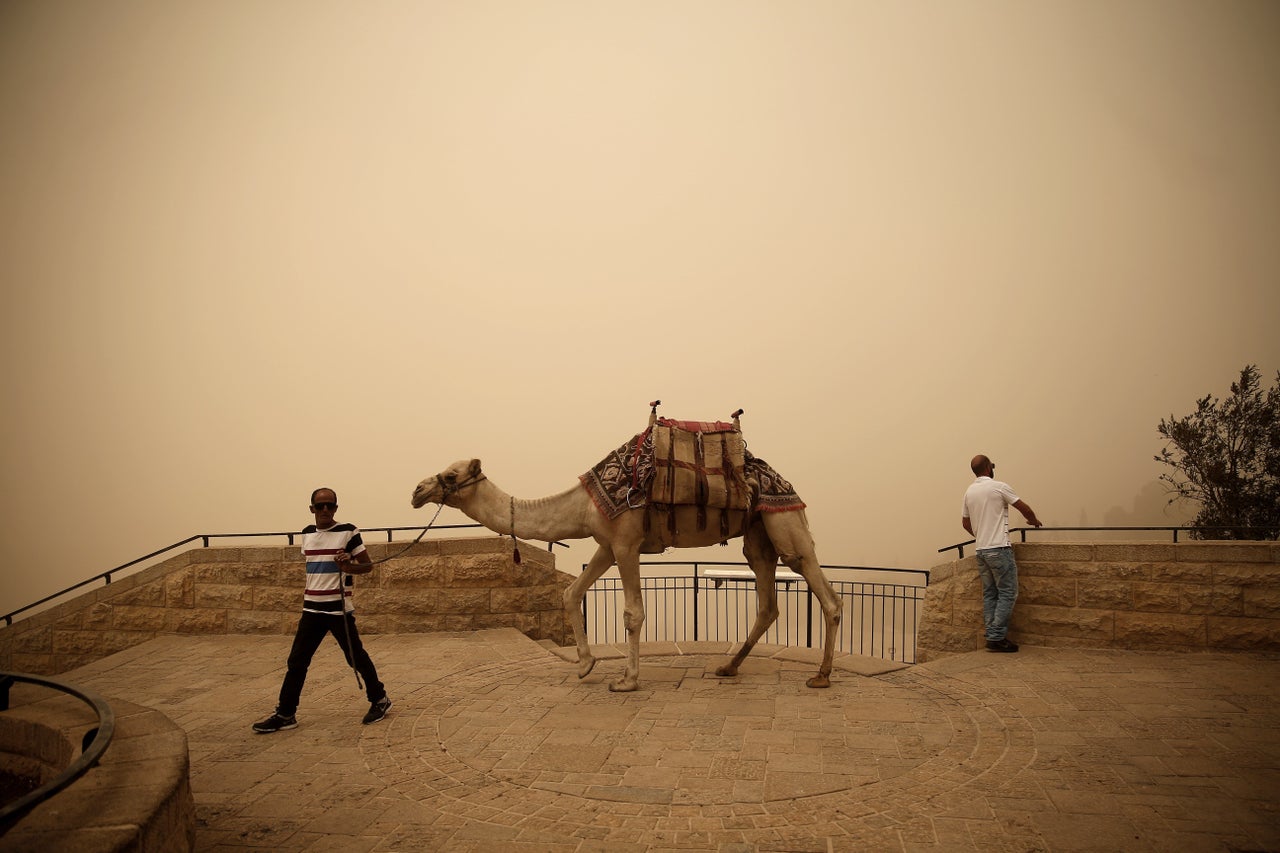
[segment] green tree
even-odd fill
[[[1159,478],[1169,486],[1170,503],[1183,499],[1200,503],[1200,511],[1191,524],[1207,529],[1192,534],[1199,539],[1276,539],[1280,534],[1280,370],[1274,388],[1264,389],[1256,364],[1244,367],[1237,382],[1230,384],[1231,395],[1222,401],[1209,394],[1197,401],[1196,411],[1186,417],[1162,419],[1157,429],[1167,445],[1154,459],[1173,468]]]

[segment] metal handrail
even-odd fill
[[[656,561],[640,560],[639,566],[689,566],[693,568],[696,574],[700,567],[710,566],[723,567],[735,567],[742,568],[750,574],[749,562],[741,561],[716,561],[694,560],[680,561],[676,560],[666,561]],[[838,570],[865,571],[918,574],[924,576],[927,584],[929,574],[928,570],[909,568],[848,565],[821,564],[819,568],[825,570]],[[794,578],[783,578],[779,582],[788,583]],[[779,566],[785,566],[779,561]],[[584,571],[587,564],[583,564]]]
[[[115,724],[114,712],[104,699],[92,692],[51,678],[11,672],[0,672],[0,712],[9,710],[9,690],[13,683],[22,682],[40,685],[72,695],[89,705],[97,714],[98,724],[83,735],[81,755],[51,781],[0,808],[0,826],[4,826],[15,820],[31,808],[46,800],[73,782],[94,766],[107,748],[114,734]]]
[[[15,616],[37,607],[100,580],[109,585],[112,581],[112,576],[139,564],[199,540],[204,548],[209,548],[212,539],[275,537],[285,536],[289,545],[293,545],[296,537],[302,534],[298,531],[286,532],[223,533],[207,534],[197,534],[89,578],[8,613],[2,617],[6,626],[12,625]],[[391,543],[393,533],[411,531],[423,531],[423,526],[381,527],[361,528],[361,533],[382,532],[387,533],[387,541]],[[466,529],[484,528],[480,523],[432,525],[431,530]],[[568,547],[564,542],[548,542],[549,552],[555,546]]]
[[[1025,527],[1011,528],[1008,532],[1020,534],[1020,543],[1026,543],[1026,533],[1035,531],[1046,532],[1113,532],[1136,531],[1157,531],[1172,532],[1172,542],[1177,545],[1179,532],[1186,532],[1227,530],[1276,532],[1280,527],[1218,525],[1216,526],[1121,526],[1039,527]],[[974,538],[963,542],[938,549],[938,554],[957,549],[959,560],[964,557],[964,547],[975,543]],[[1240,541],[1258,541],[1256,540],[1236,540]]]

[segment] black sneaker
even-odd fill
[[[297,725],[296,717],[292,715],[285,717],[274,712],[271,716],[264,720],[253,724],[252,729],[258,733],[272,733],[287,729],[295,728]]]
[[[987,640],[986,644],[987,650],[992,652],[1011,653],[1017,652],[1020,647],[1016,644],[1006,638],[998,641]]]
[[[384,718],[392,705],[391,700],[385,696],[376,702],[372,703],[370,709],[363,718],[362,722],[366,725],[376,722]]]

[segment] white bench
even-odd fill
[[[714,580],[716,588],[720,588],[725,580],[755,580],[755,574],[748,569],[712,568],[702,569],[702,577]],[[789,584],[803,579],[801,575],[789,569],[780,567],[776,571],[776,582]]]

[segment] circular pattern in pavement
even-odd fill
[[[1000,713],[950,679],[908,669],[873,678],[837,672],[830,689],[812,690],[803,685],[812,667],[750,658],[736,679],[715,677],[719,656],[644,657],[641,668],[641,690],[627,694],[610,693],[607,684],[621,670],[621,661],[601,661],[592,676],[579,682],[574,667],[552,656],[535,654],[526,659],[495,662],[456,673],[412,699],[418,713],[393,715],[383,735],[360,741],[369,767],[407,796],[465,818],[515,825],[545,819],[598,826],[603,814],[678,814],[731,822],[735,814],[784,811],[792,823],[834,814],[904,813],[914,801],[937,798],[993,770],[1012,777],[1019,768],[1006,759],[1012,740],[1031,731],[1021,716]]]

